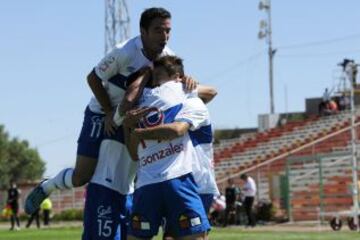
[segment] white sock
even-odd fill
[[[72,177],[74,170],[73,168],[66,168],[68,169],[64,169],[61,171],[54,177],[43,182],[41,185],[44,190],[46,194],[49,194],[56,189],[68,189],[73,188],[72,179]]]

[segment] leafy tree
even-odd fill
[[[24,140],[20,140],[16,138],[10,140],[7,133],[5,132],[4,127],[0,125],[0,187],[7,187],[12,179],[18,182],[30,180],[35,180],[41,178],[45,170],[45,164],[42,159],[41,159],[37,150],[30,148],[28,141]]]

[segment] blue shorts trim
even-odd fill
[[[98,184],[92,183],[88,183],[84,214],[84,219],[83,224],[84,228],[82,236],[82,240],[110,240],[119,239],[123,240],[126,239],[128,223],[129,223],[129,215],[131,212],[131,204],[130,206],[132,196],[123,195],[115,191]]]
[[[144,186],[135,191],[134,196],[132,213],[130,221],[129,234],[139,238],[150,238],[158,234],[158,230],[164,217],[166,220],[166,229],[171,236],[178,237],[191,235],[206,232],[210,230],[210,226],[201,200],[197,192],[197,188],[193,178],[192,174],[187,174],[181,177],[158,183]]]
[[[214,196],[214,194],[200,194],[200,197],[202,201],[206,214],[208,214],[211,206],[213,202]]]

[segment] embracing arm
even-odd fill
[[[136,128],[133,133],[137,138],[147,140],[169,140],[177,138],[184,135],[189,129],[190,128],[190,124],[185,122],[172,122],[174,123],[170,123],[157,126],[143,129],[141,128]]]
[[[133,161],[137,161],[138,160],[137,147],[138,149],[139,139],[131,133],[131,129],[127,127],[124,127],[123,129],[124,133],[124,137],[126,146],[128,150],[129,154]]]
[[[198,85],[198,95],[199,97],[205,104],[210,102],[217,94],[216,88],[204,85]]]
[[[151,71],[150,67],[144,67],[134,74],[134,75],[130,77],[135,80],[130,84],[120,105],[120,113],[124,113],[132,108],[137,101],[141,94],[150,77]]]
[[[116,108],[115,115],[114,113],[113,119],[116,124],[116,125],[120,126],[123,122],[123,118],[125,117],[125,113],[131,109],[135,104],[142,93],[143,90],[145,86],[149,80],[151,71],[149,67],[144,67],[146,68],[141,69],[129,77],[133,80],[128,88],[122,101]]]

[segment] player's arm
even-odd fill
[[[198,93],[198,97],[206,104],[210,102],[217,94],[217,92],[215,88],[210,86],[202,85],[198,85],[197,89]]]
[[[136,136],[131,133],[132,129],[128,127],[124,127],[123,129],[124,133],[124,137],[126,146],[128,150],[129,154],[133,161],[137,161],[138,160],[138,156],[137,151],[138,145],[140,141],[139,140]]]
[[[102,80],[96,75],[95,70],[92,70],[87,77],[87,80],[90,87],[96,98],[100,104],[105,114],[107,115],[112,113],[112,108],[110,100],[108,94],[105,89],[102,83]]]
[[[189,130],[190,126],[190,124],[186,122],[172,122],[174,123],[170,123],[148,128],[142,129],[144,128],[138,128],[134,129],[133,133],[137,138],[147,140],[171,140],[182,136]]]
[[[137,161],[138,159],[137,149],[139,144],[140,140],[133,132],[134,128],[136,127],[139,120],[141,118],[154,109],[151,108],[142,108],[138,109],[134,109],[127,112],[126,113],[122,123],[123,127],[124,134],[125,144],[126,145],[132,160]]]
[[[215,88],[210,86],[202,85],[200,85],[198,81],[192,77],[186,75],[181,78],[181,82],[183,83],[185,89],[190,92],[196,90],[197,90],[198,96],[202,101],[206,104],[212,100],[217,94],[217,92]]]
[[[125,116],[125,113],[131,109],[135,104],[138,100],[141,95],[144,88],[148,81],[149,81],[151,73],[151,69],[148,67],[144,67],[132,75],[129,80],[130,84],[121,103],[117,106],[113,119],[117,126],[121,125]]]
[[[87,78],[88,83],[95,97],[98,101],[102,108],[102,110],[105,114],[104,128],[106,135],[112,135],[115,131],[117,127],[113,121],[112,117],[113,109],[108,93],[104,87],[103,83],[107,81],[114,76],[119,73],[120,67],[126,63],[128,59],[126,52],[122,49],[115,48],[100,61],[89,74]]]

